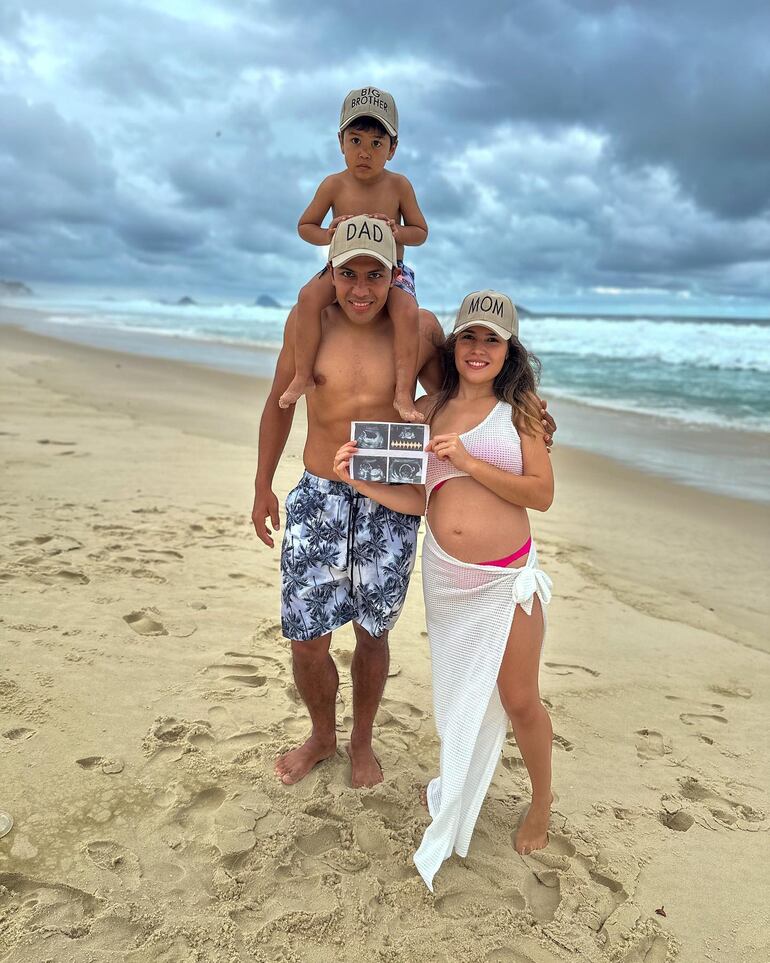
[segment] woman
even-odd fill
[[[517,852],[525,854],[546,846],[551,802],[551,721],[539,697],[538,673],[545,626],[544,607],[550,599],[551,580],[538,567],[535,546],[531,539],[527,509],[547,510],[553,498],[553,476],[535,391],[539,363],[518,341],[518,317],[510,298],[494,291],[475,292],[464,299],[446,346],[443,386],[438,395],[417,402],[431,427],[426,485],[387,486],[351,481],[348,466],[356,443],[344,445],[335,458],[335,473],[364,494],[395,510],[410,514],[427,514],[422,560],[423,586],[432,662],[436,724],[441,740],[440,775],[428,785],[425,801],[433,819],[413,860],[430,889],[437,869],[453,852],[466,856],[475,823],[499,758],[509,719],[532,783],[532,802],[514,838]]]

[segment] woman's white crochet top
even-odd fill
[[[472,456],[511,473],[521,475],[523,471],[520,436],[512,420],[512,405],[500,400],[486,418],[477,425],[459,436],[467,450]],[[451,478],[463,476],[468,474],[458,469],[448,460],[441,460],[429,451],[426,472],[426,504],[436,485]]]

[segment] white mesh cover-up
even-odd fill
[[[435,722],[440,739],[440,774],[428,785],[427,800],[432,820],[413,859],[428,888],[433,890],[433,878],[444,860],[454,852],[466,857],[475,824],[501,752],[509,722],[497,690],[497,679],[517,603],[530,615],[535,594],[539,598],[545,620],[545,607],[551,598],[551,580],[538,566],[534,542],[523,567],[505,568],[461,562],[445,552],[438,544],[426,522],[422,559],[422,580],[431,657]],[[481,424],[460,436],[470,453],[493,463],[521,474],[520,440],[511,419],[511,407],[501,401]],[[430,456],[426,489],[428,496],[438,481],[464,473],[446,470],[445,464]],[[518,465],[511,464],[512,454],[518,445]]]

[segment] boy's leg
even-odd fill
[[[396,379],[394,406],[404,421],[413,422],[424,421],[423,417],[416,409],[414,403],[414,389],[419,342],[419,310],[415,297],[395,285],[390,290],[387,305],[394,328],[394,344]]]
[[[295,351],[295,377],[281,396],[278,403],[281,408],[288,408],[304,394],[315,388],[313,369],[321,338],[321,312],[335,301],[335,294],[330,271],[325,269],[320,275],[316,276],[301,289],[297,304]]]

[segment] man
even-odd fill
[[[395,240],[386,222],[363,215],[342,222],[335,233],[328,257],[337,301],[323,312],[321,342],[315,366],[316,389],[307,396],[308,431],[304,454],[305,474],[286,502],[286,528],[282,551],[282,622],[285,635],[291,639],[294,679],[311,717],[312,731],[306,742],[276,759],[275,772],[285,785],[299,782],[316,764],[336,752],[335,704],[339,676],[329,650],[333,631],[352,620],[356,642],[351,668],[353,687],[353,726],[348,747],[354,787],[372,786],[383,780],[382,771],[372,748],[372,728],[387,676],[389,662],[388,633],[400,615],[414,562],[419,518],[395,513],[354,492],[333,477],[333,455],[349,437],[351,420],[392,421],[395,382],[394,327],[386,306],[391,285],[398,275]],[[272,490],[273,476],[290,430],[295,408],[280,409],[278,400],[294,376],[295,309],[289,314],[271,391],[261,419],[258,462],[252,518],[259,538],[271,548],[274,543],[266,519],[279,529],[278,502]],[[419,310],[418,377],[428,392],[437,390],[440,379],[439,349],[445,337],[433,313]]]

